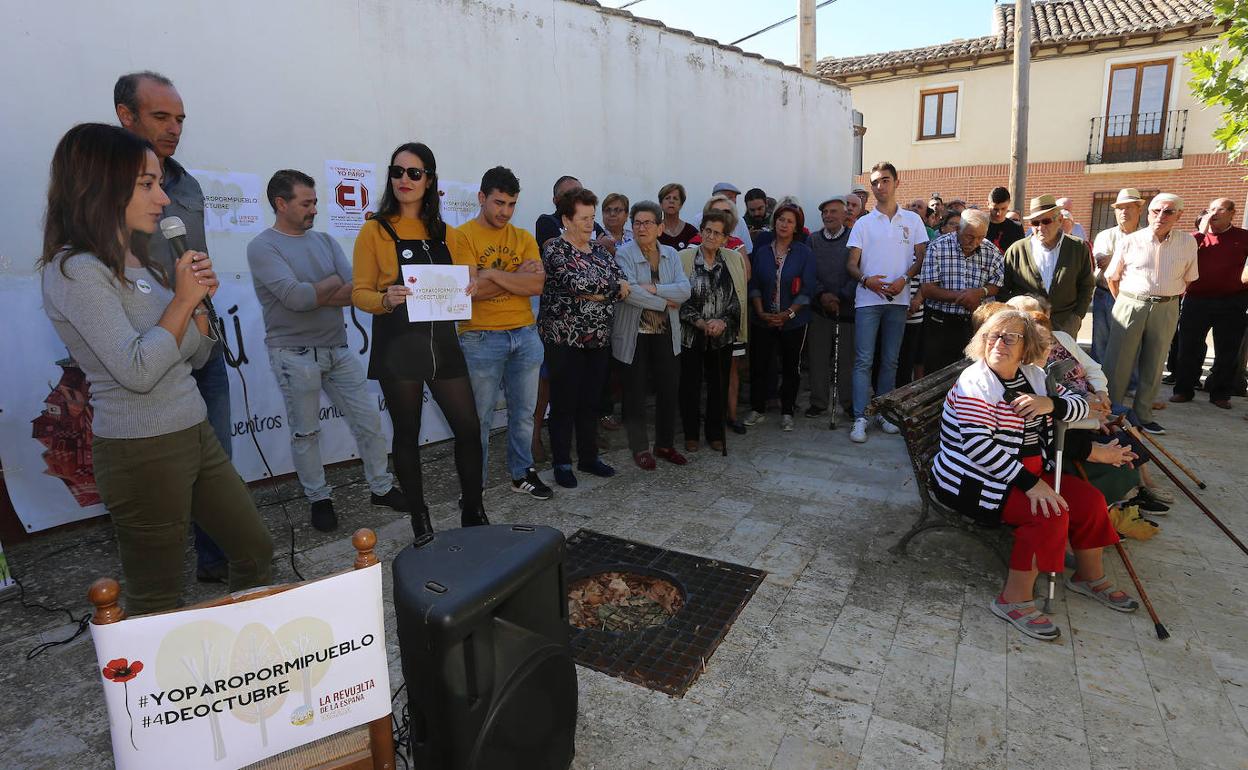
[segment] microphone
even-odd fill
[[[186,237],[187,231],[184,222],[178,216],[170,216],[162,219],[159,224],[162,235],[168,240],[174,252],[175,263],[187,250]],[[219,319],[210,297],[206,295],[202,298],[202,303],[208,311],[211,328],[216,329],[220,328]]]

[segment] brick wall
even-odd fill
[[[1100,192],[1115,192],[1124,187],[1162,190],[1180,195],[1185,201],[1184,221],[1188,224],[1215,197],[1229,197],[1248,216],[1248,166],[1229,164],[1225,153],[1185,155],[1182,170],[1131,173],[1086,174],[1084,161],[1028,163],[1027,194],[1028,198],[1047,193],[1073,198],[1073,213],[1077,222],[1086,223],[1091,219],[1093,194]],[[959,197],[983,207],[992,187],[1008,185],[1009,171],[1006,164],[983,165],[911,170],[899,169],[900,182],[899,199],[904,202],[938,192],[945,201]],[[1025,214],[1026,202],[1013,204]],[[861,175],[856,181],[867,184],[867,175]]]

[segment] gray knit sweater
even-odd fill
[[[202,365],[213,348],[191,323],[178,347],[172,334],[157,324],[174,295],[144,268],[126,268],[126,274],[132,285],[122,285],[103,262],[91,254],[77,254],[64,260],[64,274],[59,258],[42,271],[43,306],[57,333],[89,380],[95,435],[106,438],[143,438],[163,435],[193,426],[206,419],[206,406],[191,375],[191,369]]]

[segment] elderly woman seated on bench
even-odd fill
[[[1103,570],[1102,550],[1120,539],[1109,521],[1105,498],[1084,480],[1067,474],[1062,478],[1060,496],[1054,491],[1052,431],[1053,420],[1076,421],[1088,416],[1088,401],[1058,385],[1053,395],[1046,392],[1045,372],[1037,364],[1045,361],[1048,342],[1030,315],[1010,309],[987,318],[964,350],[973,363],[962,373],[946,401],[942,417],[941,444],[931,466],[931,487],[940,501],[963,514],[985,523],[1003,523],[1016,528],[1006,584],[989,609],[1030,637],[1047,640],[1059,638],[1060,630],[1033,605],[1034,585],[1038,571],[1062,572],[1066,541],[1071,541],[1078,567],[1064,583],[1070,591],[1088,596],[1117,611],[1132,612],[1139,603],[1111,585]],[[1075,458],[1120,464],[1128,460],[1129,450],[1121,447],[1093,447],[1090,441],[1070,449]]]

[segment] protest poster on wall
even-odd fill
[[[480,210],[478,195],[480,185],[448,180],[439,180],[440,206],[442,217],[448,226],[457,227],[475,218]]]
[[[5,276],[0,282],[0,322],[23,333],[0,336],[0,402],[0,458],[10,499],[25,529],[32,532],[107,513],[99,500],[93,473],[90,390],[86,377],[71,359],[43,311],[38,276]],[[268,477],[264,459],[275,476],[294,472],[284,401],[269,363],[262,312],[248,272],[223,274],[214,303],[220,315],[227,345],[226,368],[231,390],[231,441],[234,464],[245,481]],[[325,464],[358,459],[357,446],[342,414],[322,392],[320,450]],[[348,345],[366,369],[371,342],[371,315],[346,307],[342,314]],[[452,433],[427,389],[421,429],[421,444],[448,439]],[[393,435],[388,412],[377,382],[366,381],[388,440]],[[493,427],[506,425],[505,409],[494,411]]]
[[[249,173],[200,170],[189,170],[199,183],[204,195],[204,217],[206,233],[255,233],[266,229],[267,201],[259,175]]]
[[[334,237],[354,238],[366,221],[367,215],[375,211],[382,191],[377,185],[375,164],[330,160],[325,160],[326,187],[320,212],[328,215],[323,218],[321,225]]]
[[[139,617],[91,627],[101,685],[107,706],[115,765],[122,770],[166,769],[175,758],[179,770],[236,768],[391,714],[381,583],[380,564],[301,585],[274,595],[221,606]]]

